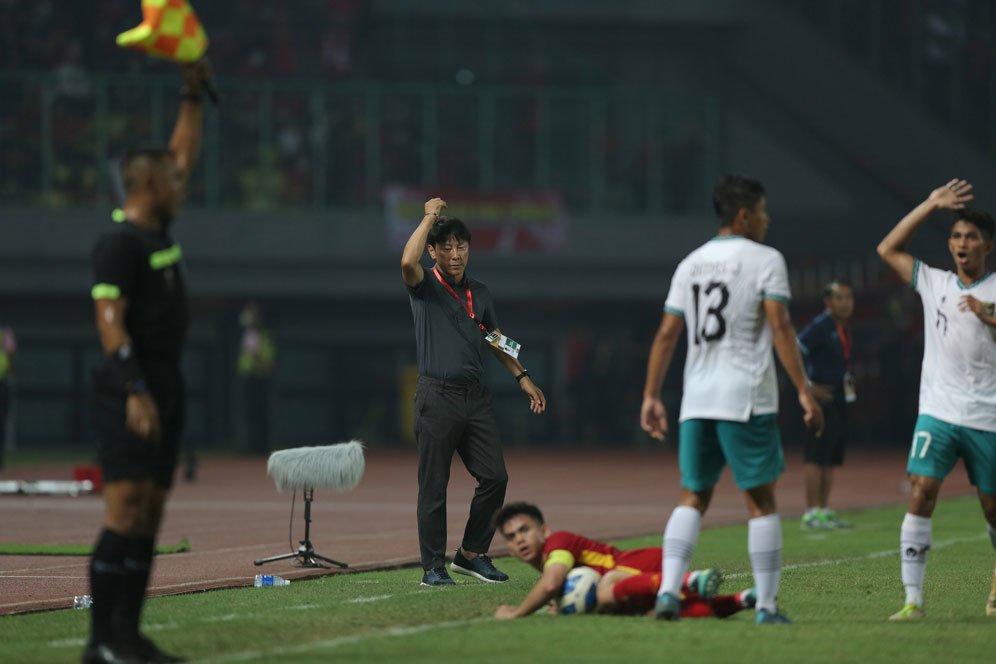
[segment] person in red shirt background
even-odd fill
[[[645,614],[652,611],[661,579],[662,548],[658,547],[625,550],[567,531],[550,531],[538,506],[525,502],[516,502],[505,505],[493,518],[493,524],[501,534],[513,555],[537,569],[543,574],[518,606],[500,605],[495,614],[496,619],[509,619],[529,615],[557,599],[570,569],[581,566],[591,567],[602,575],[597,590],[597,612],[602,613]],[[687,572],[682,589],[681,617],[726,617],[746,608],[752,608],[756,598],[752,588],[733,595],[717,595],[722,575],[716,568]]]

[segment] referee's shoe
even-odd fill
[[[472,559],[467,559],[458,548],[450,566],[451,572],[473,577],[488,583],[496,583],[508,581],[508,575],[497,569],[487,554],[480,554]]]

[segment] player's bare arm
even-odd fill
[[[905,251],[913,235],[922,223],[935,211],[944,209],[949,210],[963,209],[974,197],[972,193],[972,185],[965,180],[954,179],[932,191],[928,198],[913,209],[898,223],[880,243],[877,248],[877,253],[907,284],[912,282],[915,259]]]
[[[509,619],[527,616],[542,608],[557,597],[561,591],[569,569],[563,563],[552,563],[545,567],[541,577],[520,604],[516,608],[509,605],[500,605],[495,614],[495,619]]]
[[[539,414],[545,411],[546,403],[545,395],[539,387],[534,383],[528,374],[518,381],[520,389],[528,395],[530,400],[530,410],[535,414]],[[499,349],[488,344],[488,348],[499,362],[508,370],[511,375],[516,376],[520,375],[525,369],[519,361]]]
[[[211,80],[212,74],[207,61],[203,60],[181,66],[184,80],[178,116],[169,145],[181,184],[185,186],[200,156],[203,131],[203,108],[200,99],[206,91]]]
[[[668,431],[666,410],[660,396],[663,382],[672,361],[674,353],[685,327],[684,318],[666,311],[653,341],[648,361],[643,403],[641,407],[640,422],[644,431],[657,440],[663,441]]]
[[[112,299],[104,298],[95,300],[95,314],[98,331],[105,355],[112,356],[123,346],[130,345],[131,341],[124,324],[127,302],[125,298]],[[140,438],[154,442],[158,442],[161,431],[158,410],[149,392],[143,391],[139,393],[129,393],[126,400],[126,428]]]
[[[764,309],[767,320],[772,332],[772,342],[778,358],[798,393],[798,399],[803,411],[806,426],[816,431],[818,436],[822,434],[823,426],[823,414],[822,409],[813,393],[806,375],[796,335],[786,306],[783,302],[765,299]]]
[[[424,277],[424,271],[420,263],[421,256],[425,250],[429,232],[433,223],[437,220],[440,214],[446,207],[446,202],[439,198],[433,198],[425,203],[424,208],[425,214],[421,222],[410,237],[404,248],[401,263],[403,279],[409,287],[414,287],[421,283]]]
[[[996,328],[996,303],[981,301],[969,294],[965,294],[961,299],[958,306],[960,311],[970,311],[976,315],[984,324]]]

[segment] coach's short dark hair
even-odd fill
[[[825,285],[822,291],[822,297],[825,299],[831,296],[835,287],[845,287],[849,289],[853,292],[854,288],[851,282],[845,279],[833,279]]]
[[[524,515],[534,518],[540,525],[545,523],[543,515],[539,508],[534,504],[522,501],[517,502],[508,503],[495,513],[492,519],[492,526],[500,531],[503,525],[516,516]]]
[[[984,210],[977,208],[971,208],[967,207],[956,212],[956,217],[952,223],[952,227],[958,221],[965,221],[974,225],[978,228],[982,235],[984,240],[991,241],[996,233],[996,223],[991,215]]]
[[[145,163],[161,163],[171,158],[172,154],[169,149],[161,146],[142,146],[130,150],[123,155],[120,161],[120,171],[125,192],[132,192],[137,188],[143,175],[139,166]]]
[[[760,201],[766,194],[765,188],[759,180],[737,175],[723,175],[714,187],[713,198],[713,206],[723,225],[727,226],[732,224],[739,210],[743,208],[753,210]]]
[[[433,224],[430,229],[427,239],[427,243],[434,246],[443,243],[452,236],[456,237],[458,241],[470,242],[471,238],[471,234],[468,228],[459,218],[440,216]]]

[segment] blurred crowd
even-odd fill
[[[375,16],[368,0],[302,0],[291,4],[267,0],[216,0],[194,4],[209,32],[210,53],[225,100],[215,136],[208,125],[208,153],[217,141],[218,164],[207,160],[192,185],[191,201],[252,209],[293,206],[368,206],[379,202],[384,184],[433,184],[454,190],[556,188],[574,209],[607,208],[634,213],[687,210],[700,195],[704,149],[712,129],[703,125],[705,85],[685,91],[679,106],[660,107],[658,137],[650,137],[647,99],[607,99],[600,108],[578,86],[644,85],[662,80],[668,70],[682,69],[675,40],[656,40],[651,30],[621,23],[617,26],[452,18]],[[141,21],[139,1],[97,0],[88,3],[0,1],[0,94],[13,102],[0,109],[0,136],[6,148],[0,159],[0,195],[10,201],[56,205],[107,203],[114,190],[108,160],[135,141],[162,141],[174,103],[171,65],[122,51],[114,43],[115,34]],[[589,151],[593,143],[601,147],[603,184],[592,188]],[[538,91],[551,84],[574,86],[579,95],[540,100]],[[516,86],[515,91],[486,99],[475,83]],[[481,136],[480,116],[491,116],[490,136]],[[540,139],[550,147],[546,164],[538,153]],[[401,88],[412,81],[437,87]],[[489,153],[482,162],[482,142],[490,144]]]
[[[991,91],[996,79],[996,6],[988,0],[810,0],[804,3],[793,0],[780,0],[780,4],[807,19],[811,25],[846,51],[890,86],[913,101],[954,132],[975,143],[996,146],[996,131],[991,120],[994,99]]]
[[[246,77],[278,77],[292,75],[348,76],[352,73],[354,41],[368,3],[364,0],[297,0],[293,3],[283,3],[272,0],[213,0],[193,3],[198,15],[209,30],[211,56],[217,67],[232,75]],[[94,0],[86,2],[0,0],[0,47],[6,66],[15,68],[76,71],[95,70],[120,72],[163,71],[169,65],[142,58],[124,58],[114,41],[117,34],[140,23],[142,18],[140,1]]]
[[[193,184],[192,202],[255,209],[294,206],[370,206],[379,204],[384,184],[430,184],[453,189],[558,189],[573,210],[611,209],[632,214],[691,211],[703,198],[707,148],[719,132],[704,119],[718,83],[710,78],[709,60],[726,41],[709,26],[554,21],[380,13],[370,0],[213,0],[193,3],[210,33],[210,52],[226,101],[215,134],[208,123],[208,152],[216,144],[218,161],[207,160]],[[114,190],[106,160],[136,141],[161,141],[174,103],[171,65],[121,51],[114,36],[141,21],[139,1],[101,0],[85,2],[0,0],[0,93],[8,102],[0,106],[0,196],[9,201],[55,205],[107,203]],[[781,1],[786,9],[801,15],[886,82],[919,102],[942,123],[982,144],[996,144],[996,126],[991,121],[995,10],[984,0],[820,0],[804,3]],[[621,85],[649,91],[643,98],[539,96],[537,92],[556,85],[591,91]],[[516,86],[519,93],[492,97],[481,93],[479,84]],[[666,105],[654,111],[654,91],[667,90]],[[591,164],[591,145],[599,146],[599,164]],[[43,88],[36,73],[51,77],[51,86]],[[413,81],[435,88],[401,88]],[[550,158],[540,155],[540,142],[548,146]]]

